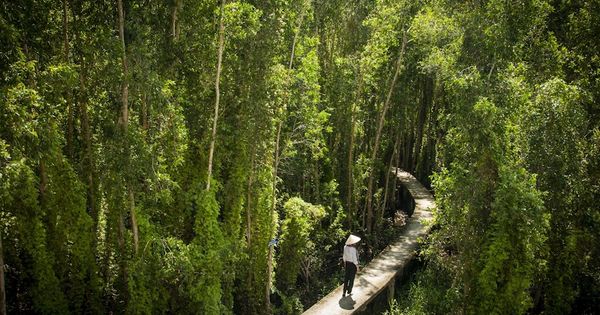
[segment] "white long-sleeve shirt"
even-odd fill
[[[352,246],[345,245],[344,247],[343,256],[343,260],[349,262],[351,262],[358,266],[359,262],[358,253],[356,247]]]

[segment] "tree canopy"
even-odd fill
[[[424,265],[403,300],[389,311],[395,313],[521,314],[525,313],[570,314],[593,313],[600,302],[600,37],[600,1],[557,0],[500,1],[396,0],[219,0],[97,0],[15,0],[0,3],[0,313],[83,313],[298,314],[340,283],[342,244],[350,232],[363,236],[361,259],[365,263],[400,232],[391,222],[396,212],[406,212],[391,167],[404,168],[433,190],[438,205],[431,234],[423,243],[419,257]]]

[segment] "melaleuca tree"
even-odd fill
[[[296,45],[294,69],[289,70],[289,77],[283,78],[288,86],[284,88],[284,110],[288,112],[282,131],[281,157],[282,161],[282,179],[288,183],[285,190],[302,192],[303,198],[312,201],[319,201],[320,197],[321,181],[321,166],[327,167],[328,159],[326,158],[327,150],[325,142],[325,136],[330,129],[328,121],[330,114],[319,106],[320,100],[320,86],[318,81],[319,67],[316,50],[318,43],[316,38],[300,36]]]
[[[96,311],[100,310],[97,269],[94,252],[95,236],[91,217],[86,208],[85,187],[78,177],[72,165],[61,149],[66,145],[65,135],[60,133],[60,126],[68,125],[69,111],[63,109],[70,107],[70,86],[75,85],[77,81],[77,75],[72,65],[68,64],[49,65],[47,69],[40,74],[40,88],[44,101],[55,108],[45,114],[51,119],[46,119],[47,126],[43,133],[47,139],[43,141],[47,150],[45,157],[47,164],[45,171],[47,179],[46,188],[48,192],[41,205],[46,209],[46,219],[49,249],[55,253],[57,259],[55,270],[61,282],[61,288],[68,298],[70,312]]]
[[[38,131],[41,145],[36,147],[43,161],[40,165],[39,179],[44,189],[40,190],[39,206],[45,214],[44,219],[45,228],[48,234],[48,250],[55,251],[56,263],[54,270],[61,283],[56,289],[62,289],[68,301],[70,310],[74,312],[89,310],[99,311],[99,286],[96,275],[96,266],[94,258],[95,231],[88,215],[93,213],[81,197],[85,195],[80,182],[74,175],[78,168],[69,163],[75,162],[73,131],[70,124],[73,113],[73,87],[78,84],[77,80],[82,77],[77,71],[77,67],[69,63],[69,54],[68,27],[57,33],[59,26],[52,20],[45,20],[34,7],[16,6],[11,8],[16,11],[24,9],[37,12],[27,17],[38,19],[29,30],[42,26],[46,27],[48,31],[37,38],[49,45],[65,38],[65,42],[55,46],[57,50],[44,48],[24,42],[13,47],[13,51],[19,51],[19,46],[26,48],[24,58],[35,58],[38,62],[26,83],[35,85],[43,103],[48,105],[36,107],[44,113],[39,119],[44,122],[42,130]],[[70,6],[63,2],[63,7],[52,6],[47,3],[38,5],[44,5],[44,12],[51,15],[61,12],[60,16],[68,19],[71,13]],[[28,31],[19,24],[27,20],[18,19],[12,22],[14,27],[21,27],[22,35]],[[68,160],[59,153],[62,146],[69,147],[66,151],[69,155]],[[61,126],[66,126],[67,131],[62,133]],[[16,18],[21,14],[10,14]],[[56,58],[49,57],[55,52]],[[25,74],[24,69],[17,71]],[[28,307],[26,301],[22,307]]]
[[[142,7],[140,3],[131,3],[128,16],[129,33],[134,34],[128,43],[131,75],[129,94],[130,118],[128,142],[131,152],[131,162],[130,184],[134,194],[132,199],[129,195],[129,211],[136,214],[136,224],[138,228],[138,251],[129,263],[131,265],[127,280],[127,286],[129,297],[126,307],[127,312],[140,313],[164,312],[170,309],[182,311],[191,306],[182,301],[182,295],[172,289],[184,284],[176,281],[177,275],[173,273],[173,267],[162,274],[158,272],[159,266],[172,264],[167,259],[165,253],[157,250],[157,246],[174,243],[173,237],[182,237],[186,226],[186,207],[177,202],[183,187],[179,183],[188,148],[188,130],[185,125],[182,97],[184,93],[181,86],[173,80],[171,65],[161,63],[165,57],[164,46],[148,44],[164,41],[166,46],[172,44],[168,39],[162,21],[153,20],[151,16],[163,14],[168,6],[157,4]],[[181,248],[182,243],[175,242],[176,248]],[[182,255],[190,254],[186,249]],[[185,260],[185,255],[177,258]],[[158,278],[161,286],[156,286]]]
[[[322,206],[318,206],[308,203],[297,197],[292,197],[284,205],[284,218],[282,222],[282,230],[279,248],[278,270],[277,277],[278,288],[287,294],[293,291],[296,285],[296,280],[301,270],[302,261],[310,256],[309,250],[314,249],[314,244],[312,238],[314,229],[325,215],[325,210]]]
[[[245,294],[240,296],[254,299],[252,303],[243,300],[239,302],[239,307],[251,314],[260,314],[266,311],[268,301],[265,301],[265,288],[269,283],[268,266],[269,252],[268,245],[277,230],[278,216],[271,211],[272,191],[272,170],[269,166],[271,161],[272,151],[266,151],[266,156],[262,155],[268,163],[266,164],[257,164],[258,169],[255,174],[252,183],[249,188],[251,199],[249,199],[246,211],[251,211],[249,212],[251,222],[249,228],[251,241],[247,243],[248,249],[248,255],[247,260],[248,264],[247,273],[241,273],[246,276],[245,280],[247,285]]]
[[[291,42],[291,50],[282,49],[282,55],[287,57],[276,56],[268,72],[267,83],[267,105],[274,115],[272,122],[273,126],[273,137],[272,180],[271,209],[269,217],[276,218],[278,205],[278,190],[277,186],[280,175],[284,179],[296,171],[302,171],[301,181],[291,180],[300,183],[303,187],[292,187],[293,191],[301,189],[305,193],[308,184],[303,179],[307,177],[312,178],[318,190],[320,179],[318,175],[313,172],[307,174],[306,168],[312,171],[316,168],[309,168],[304,161],[318,154],[323,150],[323,144],[322,131],[328,115],[317,108],[319,97],[318,73],[319,67],[316,50],[317,40],[304,34],[311,22],[313,15],[311,1],[302,0],[297,3],[292,3],[280,13],[285,17],[289,17],[291,22],[285,25],[286,33],[277,35]],[[273,247],[268,251],[266,292],[265,299],[269,307],[270,292],[273,266]],[[275,228],[268,229],[272,238],[277,232]],[[291,158],[295,162],[301,161],[296,165],[287,160]],[[278,223],[274,222],[270,226],[275,227]]]
[[[267,244],[275,232],[274,217],[271,213],[272,161],[272,109],[266,102],[267,85],[265,73],[279,50],[279,28],[272,26],[282,22],[277,15],[280,6],[270,3],[255,3],[256,7],[242,2],[233,5],[228,25],[230,30],[229,53],[224,56],[225,65],[230,65],[224,68],[223,95],[224,111],[229,114],[223,116],[223,126],[219,131],[222,135],[221,147],[217,146],[216,157],[217,169],[225,183],[222,196],[222,209],[223,229],[226,239],[226,249],[223,257],[227,275],[223,279],[223,302],[228,313],[232,306],[234,312],[260,313],[264,311],[267,303],[264,292],[267,284]],[[239,251],[233,255],[227,250],[235,248]],[[254,37],[263,39],[258,42]],[[237,164],[232,168],[232,162]]]
[[[442,229],[434,233],[434,244],[440,247],[436,254],[447,267],[455,272],[460,282],[455,283],[456,289],[462,291],[460,307],[468,313],[523,313],[533,305],[529,291],[543,261],[541,255],[547,227],[547,220],[540,193],[535,184],[535,177],[528,173],[523,162],[523,133],[520,129],[517,113],[522,111],[519,106],[527,105],[527,96],[511,90],[513,103],[499,101],[502,106],[497,105],[488,99],[482,98],[472,105],[463,101],[462,109],[457,108],[457,113],[464,113],[451,123],[445,142],[446,164],[435,179],[438,208],[435,219]]]
[[[358,67],[361,50],[368,36],[367,28],[362,23],[373,7],[373,2],[358,2],[328,1],[314,3],[314,18],[319,39],[317,50],[320,67],[319,82],[321,93],[320,102],[330,116],[327,123],[331,126],[325,135],[327,147],[327,163],[323,168],[323,174],[331,173],[340,185],[340,195],[344,200],[344,207],[348,221],[347,225],[351,225],[356,208],[353,193],[352,178],[354,158],[356,123],[353,111],[356,100],[356,91],[359,74]],[[322,182],[326,183],[330,181],[324,178]],[[347,23],[338,23],[345,20]],[[324,186],[321,191],[327,190]]]
[[[189,287],[191,300],[197,304],[200,311],[207,313],[213,313],[220,312],[221,306],[221,283],[220,281],[222,272],[221,251],[223,244],[223,239],[222,232],[217,220],[219,215],[219,206],[216,199],[214,190],[207,191],[197,191],[195,196],[192,201],[196,209],[196,220],[194,229],[195,235],[192,245],[190,256],[200,274],[196,277]],[[212,188],[216,190],[218,186]]]
[[[554,54],[545,53],[543,65],[549,68],[559,68],[554,78],[542,83],[544,88],[539,98],[539,107],[535,107],[540,119],[535,136],[535,151],[549,150],[551,154],[542,153],[538,159],[532,159],[532,165],[547,170],[546,174],[540,174],[540,186],[548,191],[545,201],[557,216],[552,218],[549,239],[550,258],[546,282],[540,287],[545,288],[544,302],[547,312],[556,314],[565,312],[580,313],[592,312],[598,301],[597,297],[600,286],[597,275],[598,271],[598,208],[594,201],[598,199],[598,178],[597,157],[599,120],[598,67],[598,37],[593,35],[597,32],[600,18],[598,2],[576,2],[558,1],[553,3],[553,10],[548,19],[548,28],[556,38],[546,50]],[[541,133],[555,146],[549,146],[538,140]],[[549,121],[562,121],[569,120],[568,125],[552,126]],[[559,169],[544,167],[544,162],[550,163]],[[555,179],[558,185],[552,184]]]
[[[580,225],[582,213],[580,209],[584,207],[579,200],[586,189],[581,179],[586,177],[582,167],[586,158],[584,139],[585,128],[587,121],[581,102],[582,98],[578,88],[567,84],[559,79],[553,79],[540,85],[531,111],[528,116],[530,153],[527,160],[530,168],[539,175],[538,188],[548,193],[544,198],[544,203],[551,215],[548,245],[548,267],[546,297],[547,310],[552,313],[568,313],[578,292],[572,289],[577,281],[578,266],[584,265],[578,252],[582,237],[580,232],[584,227]]]
[[[439,211],[436,218],[441,227],[440,233],[434,232],[434,244],[438,245],[434,260],[455,273],[454,290],[460,292],[455,308],[468,313],[524,313],[534,304],[528,292],[539,278],[544,261],[543,246],[547,229],[547,218],[536,182],[524,159],[528,151],[527,136],[521,117],[529,110],[532,103],[531,90],[523,73],[513,69],[508,60],[522,56],[525,50],[519,50],[520,55],[512,55],[504,49],[511,45],[520,45],[521,41],[540,38],[522,31],[492,34],[491,28],[481,35],[476,26],[482,19],[501,20],[504,25],[503,32],[516,23],[540,26],[547,11],[545,3],[528,3],[524,12],[516,13],[510,4],[488,3],[484,13],[480,7],[468,7],[476,11],[452,12],[461,19],[454,19],[444,16],[452,6],[438,2],[420,12],[415,20],[415,37],[421,60],[419,66],[422,72],[437,75],[447,103],[442,113],[453,113],[442,120],[446,135],[438,151],[442,171],[436,176],[435,187],[437,192]],[[495,47],[496,54],[490,57],[484,50],[478,58],[473,56],[474,38]],[[462,23],[468,27],[444,28],[445,32],[435,27],[436,23],[448,18],[455,25]],[[519,235],[525,235],[526,242],[516,241]],[[453,9],[466,9],[456,5]],[[519,216],[521,221],[511,221]],[[500,16],[509,16],[505,21]],[[468,64],[477,65],[469,69]]]
[[[379,159],[382,140],[382,133],[399,77],[405,66],[405,53],[408,42],[407,29],[410,22],[411,3],[380,1],[364,23],[370,30],[369,38],[361,54],[356,92],[357,104],[352,111],[352,115],[357,115],[362,123],[360,140],[365,142],[365,148],[359,155],[359,159],[364,161],[367,170],[362,175],[366,177],[366,183],[362,182],[360,174],[353,175],[357,180],[354,190],[360,198],[364,198],[364,203],[360,215],[361,227],[369,233],[373,230],[374,214],[374,196],[379,185],[376,180],[379,176]],[[389,63],[392,67],[385,67]],[[369,139],[373,139],[372,144]],[[349,150],[354,150],[351,146]]]
[[[56,133],[58,108],[45,101],[40,93],[33,85],[35,81],[35,61],[22,61],[13,64],[7,77],[8,85],[2,87],[3,92],[1,114],[3,122],[1,133],[6,145],[2,166],[3,180],[3,191],[2,220],[4,233],[11,232],[2,245],[9,254],[5,260],[6,265],[24,265],[24,273],[8,273],[6,281],[9,294],[7,299],[22,302],[21,306],[17,303],[8,306],[8,311],[20,312],[29,310],[41,313],[67,313],[68,304],[60,285],[60,279],[55,271],[56,257],[52,251],[55,247],[54,239],[48,239],[48,220],[56,221],[57,209],[50,204],[48,198],[57,191],[49,186],[47,162],[60,157],[60,147],[55,144],[58,139],[50,137]],[[16,295],[20,290],[24,293],[23,298]]]
[[[223,297],[223,302],[226,312],[232,312],[234,301],[235,279],[246,271],[239,270],[239,264],[241,257],[242,244],[240,234],[242,221],[241,216],[247,194],[245,190],[251,161],[250,156],[249,140],[251,126],[245,121],[249,114],[250,91],[255,88],[255,83],[251,78],[255,76],[252,62],[248,63],[253,57],[245,57],[252,48],[252,44],[257,38],[257,33],[261,26],[262,11],[251,4],[244,2],[236,1],[225,5],[225,26],[226,44],[225,65],[223,83],[223,111],[229,114],[222,118],[223,127],[218,131],[222,134],[221,149],[215,152],[221,156],[216,165],[225,184],[221,197],[221,219],[225,245],[223,253],[224,272],[227,276],[222,277]]]
[[[409,115],[414,115],[412,120],[414,124],[415,133],[414,148],[410,152],[412,157],[408,163],[418,177],[428,166],[428,161],[425,155],[431,153],[426,151],[427,146],[435,146],[435,134],[425,129],[433,129],[431,125],[438,119],[435,115],[435,110],[439,110],[443,101],[435,96],[444,88],[444,83],[453,72],[459,59],[464,39],[464,34],[460,28],[460,21],[449,13],[446,8],[432,3],[421,8],[415,16],[410,28],[410,40],[414,42],[412,54],[416,57],[416,79],[414,83],[420,85],[415,92],[421,94],[418,107],[411,111]],[[429,181],[425,178],[419,177],[424,183]],[[430,122],[426,123],[428,115]]]

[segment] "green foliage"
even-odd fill
[[[282,293],[281,294],[282,301],[282,305],[276,312],[276,314],[280,314],[284,315],[291,314],[296,314],[294,315],[302,314],[303,310],[303,306],[298,296],[294,295],[288,296]]]
[[[274,312],[297,313],[338,284],[340,245],[348,231],[364,228],[365,203],[371,199],[385,217],[403,205],[387,167],[396,165],[417,175],[426,185],[432,176],[438,207],[430,243],[423,247],[426,266],[396,310],[400,313],[593,313],[600,297],[600,215],[596,204],[600,196],[600,56],[600,7],[596,1],[374,1],[225,1],[223,6],[225,37],[219,98],[221,103],[213,164],[213,190],[204,191],[213,111],[221,3],[217,1],[123,1],[124,52],[118,25],[118,1],[8,1],[0,6],[0,197],[0,219],[9,313],[144,313],[262,314],[268,311],[269,265],[273,266],[283,306]],[[268,242],[279,235],[281,242],[274,258],[269,256]],[[380,112],[389,94],[389,108],[384,118]],[[379,140],[375,159],[371,159],[376,136]],[[122,110],[123,98],[128,99],[127,117]],[[397,63],[401,62],[396,82],[392,85]],[[390,227],[380,235],[397,235]]]
[[[579,238],[577,230],[584,228],[579,225],[569,226],[570,221],[580,216],[576,209],[580,208],[579,198],[587,188],[581,185],[580,179],[585,177],[581,162],[585,160],[584,146],[586,118],[581,103],[581,96],[577,87],[569,85],[559,79],[553,79],[539,86],[532,111],[528,117],[531,126],[528,131],[530,135],[529,145],[532,151],[528,160],[531,168],[540,173],[539,187],[548,193],[543,200],[551,213],[549,240],[548,276],[549,285],[547,305],[550,313],[567,313],[577,293],[572,290],[575,280],[576,266],[584,264],[577,255]]]
[[[316,206],[306,202],[297,197],[293,197],[286,202],[283,207],[284,211],[284,219],[282,223],[282,229],[279,252],[277,280],[279,289],[284,292],[289,292],[295,287],[297,278],[300,271],[303,260],[309,259],[311,255],[311,250],[314,250],[314,241],[312,232],[314,228],[324,216],[325,212],[322,206]]]
[[[443,76],[449,75],[455,66],[463,43],[463,34],[457,20],[447,15],[440,6],[425,6],[414,18],[410,27],[410,37],[422,56],[419,62],[419,67],[424,73],[431,74],[438,73]]]
[[[218,224],[219,206],[216,199],[214,190],[208,191],[199,191],[192,202],[196,205],[197,209],[195,228],[194,226],[195,236],[192,245],[191,259],[197,266],[197,272],[201,275],[191,284],[190,291],[190,295],[193,301],[199,304],[199,308],[202,312],[210,314],[219,312],[221,308],[221,284],[222,262],[221,258],[224,239],[220,228]]]
[[[232,310],[234,305],[234,290],[236,277],[244,272],[238,269],[238,265],[242,260],[242,243],[240,238],[240,234],[242,222],[241,216],[244,208],[244,185],[247,179],[247,171],[244,166],[247,165],[243,160],[243,155],[240,155],[227,183],[224,188],[223,222],[222,229],[224,238],[223,251],[223,266],[224,274],[222,277],[223,303],[226,310]]]
[[[407,315],[430,314],[451,314],[460,312],[452,308],[458,298],[459,292],[451,289],[452,277],[442,267],[431,262],[423,270],[419,270],[413,275],[410,283],[405,287],[398,288],[399,295],[398,299],[393,300],[389,308],[384,314],[389,315]]]
[[[499,183],[492,206],[490,240],[484,245],[486,248],[483,254],[483,267],[478,277],[478,285],[480,289],[477,294],[481,302],[480,308],[476,312],[497,313],[525,313],[532,305],[529,290],[538,271],[542,270],[545,262],[538,259],[546,236],[546,231],[548,223],[548,215],[544,214],[541,195],[535,186],[535,177],[528,175],[524,169],[513,166],[503,166],[499,171]]]
[[[256,35],[257,31],[260,26],[259,20],[261,16],[261,11],[257,9],[249,3],[237,1],[226,3],[224,10],[225,15],[224,22],[225,29],[230,37],[236,39],[243,39],[247,37]]]
[[[391,48],[400,46],[402,39],[402,33],[406,28],[409,23],[407,14],[410,9],[411,4],[404,1],[390,1],[382,0],[377,2],[376,7],[369,18],[364,21],[365,25],[370,28],[372,33],[361,57],[361,69],[365,82],[375,87],[378,85],[377,75],[380,70],[388,61],[392,55]]]
[[[21,155],[19,151],[11,153],[13,159],[3,164],[2,173],[2,195],[1,212],[2,222],[3,246],[7,252],[12,254],[5,258],[5,263],[9,265],[20,265],[25,266],[24,273],[18,274],[7,274],[8,281],[18,283],[24,287],[27,296],[20,298],[27,301],[35,312],[46,314],[64,314],[68,312],[67,300],[60,288],[60,283],[54,270],[55,262],[55,257],[49,250],[47,244],[47,233],[43,222],[44,214],[37,202],[38,192],[36,188],[37,178],[25,158],[17,159]]]
[[[525,143],[527,138],[526,125],[518,114],[527,110],[531,103],[531,94],[518,75],[509,71],[505,79],[508,84],[499,96],[493,95],[495,101],[485,97],[475,100],[471,107],[468,97],[457,104],[455,115],[446,122],[451,124],[445,143],[446,167],[436,175],[434,182],[438,207],[436,219],[441,229],[433,233],[433,255],[441,257],[442,265],[455,273],[459,281],[453,284],[453,290],[462,290],[463,294],[456,307],[466,309],[468,313],[524,313],[533,306],[529,290],[539,277],[546,263],[544,255],[549,216],[543,204],[543,195],[537,187],[536,178],[525,167],[523,156],[529,150]],[[454,81],[460,84],[453,92],[458,94],[479,92],[480,78],[472,81]]]

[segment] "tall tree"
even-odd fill
[[[277,125],[275,139],[273,166],[272,165],[273,173],[271,208],[270,215],[274,217],[277,204],[277,193],[278,171],[280,162],[282,130],[285,120],[285,116],[281,116]],[[303,0],[301,4],[297,25],[293,25],[293,36],[291,50],[287,70],[286,81],[285,86],[289,86],[289,82],[293,66],[296,47],[299,35],[302,29],[303,23],[307,8],[305,7],[310,5],[310,1],[306,0]],[[267,307],[267,313],[271,313],[270,295],[272,283],[272,269],[274,248],[274,244],[269,246],[267,262],[267,280],[265,294],[265,299]],[[286,111],[286,103],[289,103],[290,92],[285,93],[283,103],[283,111]]]
[[[396,62],[394,74],[387,93],[386,98],[379,115],[374,143],[371,155],[371,161],[376,161],[377,157],[382,134],[383,126],[386,118],[386,114],[390,105],[391,98],[399,75],[403,65],[403,60],[407,42],[407,33],[405,29],[403,32],[401,48],[398,54],[398,58]],[[373,208],[372,204],[373,184],[375,172],[372,168],[369,175],[366,199],[366,214],[367,212],[366,226],[367,232],[371,233],[373,226]]]
[[[130,166],[131,155],[130,151],[129,138],[129,70],[127,54],[127,48],[125,42],[125,17],[122,0],[117,0],[118,8],[118,21],[121,56],[122,60],[122,71],[123,75],[121,85],[121,108],[118,123],[121,129],[125,148],[125,158],[128,162],[128,166]],[[131,224],[133,235],[133,250],[137,254],[139,246],[139,237],[137,220],[135,208],[135,199],[132,180],[130,176],[126,176],[127,203],[131,220]],[[119,238],[123,237],[124,230],[123,216],[121,215],[119,219]]]
[[[74,146],[73,142],[74,138],[74,113],[70,90],[66,98],[67,106],[67,126],[66,145],[67,153],[69,158],[73,159],[74,155]],[[63,0],[63,10],[62,14],[63,18],[63,60],[66,64],[70,62],[69,58],[70,52],[69,32],[68,15],[68,5],[67,0]]]
[[[213,166],[213,159],[217,134],[217,129],[219,116],[220,96],[220,85],[222,66],[223,52],[225,43],[224,41],[225,33],[224,18],[225,20],[224,14],[225,0],[221,0],[218,33],[218,39],[217,62],[215,80],[215,98],[214,109],[210,142],[210,146],[208,156],[208,167],[207,174],[206,191],[210,190]]]

